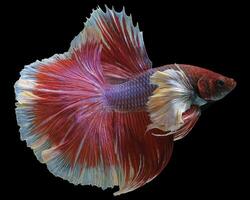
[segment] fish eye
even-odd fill
[[[219,80],[216,81],[217,86],[222,87],[224,86],[225,82],[224,81],[219,79]]]

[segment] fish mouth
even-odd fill
[[[234,79],[230,78],[229,81],[229,86],[231,90],[231,91],[236,87],[237,83]]]

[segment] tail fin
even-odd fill
[[[104,188],[119,185],[120,189],[115,195],[131,191],[143,185],[158,175],[168,162],[172,153],[173,141],[173,136],[161,138],[145,133],[150,120],[146,111],[126,113],[120,113],[108,110],[103,93],[107,85],[105,77],[100,59],[104,35],[90,24],[72,41],[69,52],[30,64],[22,70],[20,79],[15,83],[15,88],[17,103],[16,113],[21,135],[21,139],[26,141],[28,146],[32,148],[39,161],[47,164],[48,169],[55,175],[67,180],[73,184],[94,185]],[[128,74],[137,73],[146,69],[146,65],[137,64],[134,70],[128,68],[122,56],[123,66],[118,61],[117,67],[113,66],[114,75],[107,74],[112,78],[116,77],[115,69],[121,69],[126,72],[122,78],[129,78]],[[112,18],[112,24],[123,27],[128,27],[125,23],[126,18],[121,15],[110,11],[104,17]],[[142,41],[137,38],[138,44],[136,48],[142,47]],[[112,58],[109,62],[113,62],[114,47],[112,47]],[[138,50],[138,56],[146,56]],[[106,46],[104,55],[107,55],[108,47]],[[127,47],[131,42],[127,41]],[[118,30],[125,30],[124,28]]]
[[[115,184],[105,179],[105,183],[96,177],[95,180],[101,183],[91,182],[91,169],[86,175],[85,181],[81,182],[81,173],[84,168],[89,168],[97,165],[101,150],[106,159],[102,162],[110,164],[114,163],[114,154],[108,150],[112,144],[111,139],[102,135],[98,135],[98,131],[103,131],[106,127],[103,121],[110,116],[105,115],[105,109],[103,103],[103,89],[105,82],[100,64],[100,54],[101,50],[100,39],[95,31],[89,28],[79,34],[72,42],[69,52],[61,55],[55,55],[51,58],[38,61],[27,66],[22,70],[20,79],[15,83],[15,90],[17,102],[16,109],[17,121],[20,127],[21,139],[26,141],[28,146],[32,148],[39,161],[47,163],[49,170],[56,175],[69,180],[74,183],[91,184],[110,186]],[[83,163],[83,158],[90,159]],[[102,172],[101,166],[100,168],[98,173]],[[90,142],[91,139],[95,142]]]

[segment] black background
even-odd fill
[[[247,185],[244,181],[249,179],[249,173],[246,169],[249,155],[246,155],[247,149],[247,124],[243,121],[248,119],[247,114],[248,100],[241,95],[250,91],[242,88],[248,84],[243,81],[243,73],[247,75],[247,68],[250,63],[245,63],[247,48],[246,32],[247,26],[247,13],[244,5],[239,4],[209,2],[205,3],[185,3],[176,1],[171,3],[165,3],[165,1],[118,1],[90,1],[47,3],[43,1],[30,3],[22,3],[12,2],[2,7],[7,12],[2,12],[3,29],[2,44],[7,44],[3,48],[1,72],[4,89],[3,109],[7,111],[7,115],[3,114],[3,126],[7,125],[2,131],[1,152],[2,182],[4,186],[0,189],[5,191],[7,195],[12,196],[18,194],[18,197],[33,198],[39,197],[50,198],[54,197],[72,199],[83,199],[98,198],[111,199],[113,190],[103,191],[95,187],[85,186],[75,186],[54,176],[47,171],[46,166],[38,162],[30,149],[19,138],[18,126],[16,124],[14,108],[14,92],[13,85],[18,78],[23,66],[39,59],[47,58],[56,53],[63,53],[67,50],[71,41],[83,28],[86,17],[90,16],[91,10],[99,5],[103,8],[105,3],[109,6],[114,5],[117,11],[125,5],[127,13],[132,13],[134,22],[139,22],[140,28],[143,32],[147,51],[155,67],[172,63],[185,63],[204,67],[234,78],[238,84],[236,89],[224,99],[216,103],[203,112],[201,118],[188,136],[182,140],[176,142],[173,155],[169,164],[161,174],[148,184],[132,192],[117,197],[117,199],[149,198],[162,199],[195,198],[203,199],[207,197],[214,198],[224,198],[233,197],[239,199],[245,194]]]

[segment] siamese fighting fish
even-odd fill
[[[119,186],[119,190],[114,195],[125,193],[137,189],[158,176],[168,163],[172,154],[174,141],[184,138],[190,131],[198,120],[201,113],[201,106],[221,99],[231,92],[236,85],[234,80],[212,71],[199,67],[186,64],[169,64],[159,67],[153,66],[146,52],[142,33],[139,29],[138,24],[134,26],[131,16],[126,15],[124,8],[120,13],[107,7],[104,11],[98,6],[92,13],[85,23],[84,28],[72,41],[68,51],[62,54],[56,54],[49,58],[26,65],[21,71],[19,80],[15,83],[16,107],[17,122],[20,127],[20,136],[34,152],[37,159],[42,163],[46,164],[48,169],[51,173],[76,185],[93,185],[104,189]]]

